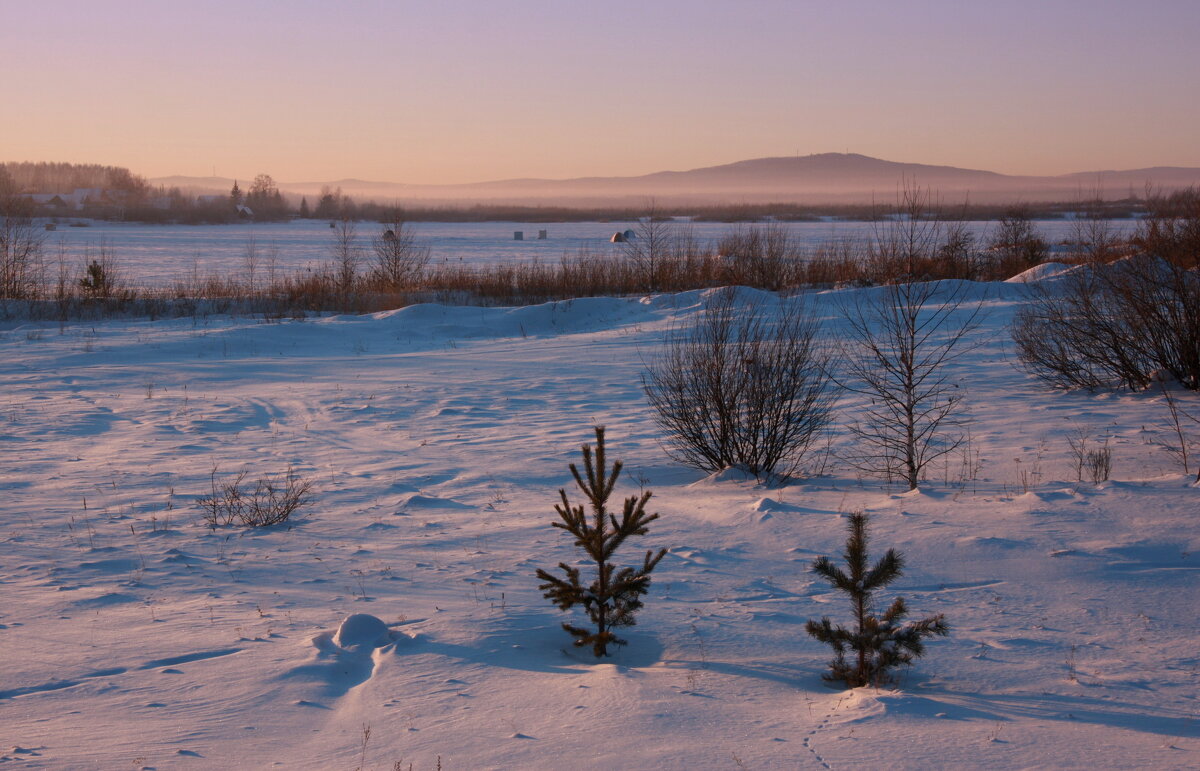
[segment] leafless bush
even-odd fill
[[[1096,191],[1094,198],[1081,202],[1080,206],[1082,210],[1072,223],[1070,242],[1070,261],[1083,264],[1103,264],[1108,263],[1127,253],[1126,245],[1114,228],[1105,210],[1101,191]]]
[[[1016,312],[1011,332],[1022,362],[1031,373],[1054,386],[1095,388],[1113,385],[1138,390],[1148,387],[1156,378],[1166,376],[1191,390],[1200,389],[1200,276],[1196,270],[1151,255],[1139,254],[1109,264],[1097,263],[1082,266],[1059,281],[1029,285],[1030,300]]]
[[[1180,461],[1185,475],[1190,473],[1189,462],[1196,452],[1192,447],[1195,442],[1185,426],[1185,422],[1190,422],[1200,426],[1200,418],[1184,409],[1165,383],[1159,383],[1162,391],[1170,420],[1170,426],[1175,436],[1175,442],[1165,443],[1161,446],[1169,453]],[[1200,485],[1200,468],[1198,468],[1196,482]]]
[[[973,348],[966,337],[979,326],[983,301],[968,301],[968,284],[960,282],[899,283],[868,292],[855,292],[840,307],[849,332],[839,346],[841,364],[839,382],[848,390],[868,398],[857,419],[848,427],[857,444],[844,458],[862,472],[905,480],[910,489],[915,489],[925,468],[935,460],[959,448],[965,436],[959,429],[966,423],[960,406],[965,395],[947,371],[947,366]]]
[[[1090,481],[1097,483],[1108,480],[1111,474],[1112,458],[1111,448],[1107,444],[1088,452],[1084,464]]]
[[[1083,426],[1076,426],[1067,438],[1069,448],[1074,464],[1078,481],[1082,481],[1086,478],[1093,483],[1097,483],[1108,480],[1111,474],[1112,452],[1109,444],[1110,438],[1106,436],[1103,442],[1097,445],[1092,441],[1090,431]]]
[[[1049,252],[1047,243],[1037,231],[1031,221],[1028,207],[1018,206],[1005,213],[987,242],[988,259],[983,269],[983,277],[989,280],[1001,280],[1009,278],[1045,262]]]
[[[634,237],[624,242],[624,255],[637,277],[642,291],[662,291],[664,267],[674,248],[673,240],[674,236],[671,222],[661,214],[655,203],[651,200],[644,215],[634,229]]]
[[[358,276],[359,263],[361,262],[361,250],[358,243],[355,221],[348,219],[341,219],[333,230],[332,263],[328,272],[333,276],[338,291],[343,297],[347,297],[353,292]]]
[[[810,446],[829,422],[834,396],[827,373],[828,356],[818,337],[818,324],[798,300],[782,301],[772,320],[764,307],[752,305],[737,306],[737,292],[726,288],[715,293],[691,327],[669,337],[657,358],[649,363],[643,375],[644,389],[658,425],[667,433],[669,452],[683,464],[709,472],[731,467],[741,468],[762,480],[796,473]]]
[[[1154,255],[1168,262],[1190,269],[1200,268],[1200,189],[1193,187],[1167,195],[1151,195],[1148,200],[1149,215],[1140,221],[1132,242],[1141,252]]]
[[[248,475],[248,470],[239,471],[232,480],[219,483],[217,479],[218,469],[214,468],[211,474],[211,494],[200,498],[198,503],[203,511],[203,520],[211,527],[236,525],[246,527],[263,527],[287,521],[295,511],[310,501],[312,482],[300,476],[289,466],[283,478],[277,479],[268,476],[257,479],[252,489],[242,486]]]
[[[23,213],[15,200],[0,200],[0,299],[30,299],[36,295],[42,280],[42,250],[45,238],[44,232],[36,228],[33,220]]]
[[[842,238],[829,241],[819,246],[809,258],[797,263],[795,280],[798,285],[815,286],[833,286],[864,285],[869,283],[864,257],[866,250],[863,245],[854,239]]]
[[[397,220],[387,225],[383,233],[371,241],[374,258],[370,276],[372,281],[378,288],[390,291],[397,291],[409,288],[417,283],[431,258],[431,248],[418,242],[411,226],[403,221]]]
[[[793,284],[794,267],[800,260],[799,251],[785,227],[777,223],[764,226],[753,226],[747,229],[737,229],[720,239],[717,245],[717,253],[727,261],[730,283],[777,291]]]
[[[863,266],[865,279],[872,284],[899,283],[948,279],[971,279],[976,277],[976,257],[973,237],[962,222],[947,218],[935,196],[928,190],[907,182],[900,190],[892,213],[875,217],[872,236],[867,244]]]

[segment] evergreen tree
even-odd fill
[[[79,281],[79,286],[89,298],[108,298],[112,291],[112,278],[109,271],[104,264],[96,260],[91,260],[86,266],[84,275]]]
[[[949,631],[942,614],[902,625],[907,609],[902,597],[897,598],[881,617],[873,615],[873,596],[875,591],[889,584],[902,574],[904,563],[902,556],[891,548],[873,567],[868,565],[868,539],[866,530],[869,519],[865,513],[857,512],[849,514],[848,535],[844,557],[849,573],[844,572],[826,557],[820,557],[812,564],[812,571],[823,577],[835,588],[850,596],[855,619],[855,628],[852,632],[840,625],[834,626],[827,616],[818,621],[809,620],[805,626],[808,634],[832,647],[835,653],[830,672],[823,677],[830,682],[844,682],[849,689],[872,684],[877,687],[886,681],[889,670],[897,666],[909,664],[924,653],[923,640],[934,635],[945,636]]]
[[[306,219],[310,217],[309,205],[308,205],[306,197],[302,197],[299,209],[299,217]]]
[[[236,180],[235,181],[230,193],[230,202],[234,208],[242,204],[244,197]]]
[[[621,519],[607,511],[606,505],[622,469],[622,462],[616,461],[610,470],[606,469],[604,426],[595,426],[595,451],[585,444],[582,451],[586,480],[573,463],[569,466],[576,483],[590,503],[592,515],[589,522],[583,505],[571,506],[564,488],[560,490],[561,503],[554,506],[561,520],[551,524],[573,535],[576,543],[597,566],[596,578],[586,588],[580,581],[580,570],[565,563],[558,564],[567,577],[560,578],[540,569],[535,574],[544,581],[539,587],[558,608],[566,612],[576,605],[582,605],[596,629],[590,630],[563,623],[563,628],[574,636],[576,648],[591,644],[595,657],[608,656],[607,645],[625,645],[626,641],[616,636],[611,630],[635,624],[634,613],[644,605],[641,598],[649,590],[651,573],[666,552],[663,548],[656,554],[648,550],[639,569],[627,567],[617,571],[611,560],[613,554],[629,537],[646,533],[648,524],[659,517],[658,513],[646,514],[645,507],[652,495],[650,491],[625,499]]]

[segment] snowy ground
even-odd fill
[[[1195,768],[1200,766],[1199,492],[1155,443],[1167,439],[1161,396],[1050,392],[1013,366],[1005,332],[1020,286],[976,286],[989,297],[980,346],[956,371],[974,415],[971,459],[940,465],[918,493],[905,493],[832,464],[824,476],[777,489],[722,474],[710,479],[669,461],[639,389],[641,363],[674,320],[696,311],[701,293],[638,299],[593,299],[512,309],[417,306],[384,314],[273,324],[224,319],[0,326],[0,587],[0,764],[23,768],[305,768],[442,769],[641,768]],[[670,547],[627,648],[603,664],[570,650],[562,615],[541,598],[533,571],[574,557],[567,535],[550,527],[557,492],[594,422],[608,425],[611,453],[628,464],[621,493],[651,488],[661,518],[635,548]],[[809,617],[848,618],[844,601],[807,572],[814,557],[840,551],[845,510],[872,511],[877,551],[895,545],[911,567],[894,587],[918,614],[945,613],[953,630],[891,690],[837,691],[820,681],[829,653],[802,632]],[[315,500],[289,527],[249,532],[203,528],[195,502],[214,468],[278,474],[291,465],[315,482]],[[1079,425],[1112,439],[1114,482],[1076,482],[1065,437]],[[343,617],[371,613],[390,625],[390,640],[376,648],[335,634]],[[822,315],[832,317],[832,292],[809,297]]]

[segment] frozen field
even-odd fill
[[[1005,328],[1022,295],[1019,284],[973,285],[988,313],[975,350],[954,369],[973,416],[973,461],[941,464],[917,493],[862,479],[834,461],[823,476],[777,489],[727,475],[708,478],[669,461],[639,387],[641,364],[671,324],[698,311],[703,294],[581,300],[521,308],[414,306],[388,313],[271,324],[244,319],[0,325],[0,659],[0,767],[58,769],[436,769],[489,769],[1200,768],[1200,494],[1157,443],[1168,439],[1161,395],[1051,392],[1014,367]],[[610,455],[627,463],[618,495],[649,487],[661,519],[623,555],[625,564],[646,548],[669,547],[627,648],[607,662],[571,651],[560,613],[539,595],[534,570],[577,558],[567,535],[550,527],[557,495],[595,422],[608,425]],[[891,690],[837,691],[821,682],[829,652],[803,633],[806,618],[849,619],[845,601],[807,571],[814,557],[841,552],[846,510],[873,512],[875,553],[897,546],[911,567],[884,596],[905,595],[915,616],[944,612],[953,630]],[[205,528],[196,505],[213,470],[279,474],[291,465],[314,482],[314,500],[289,526],[251,531]],[[316,223],[266,228],[95,228],[62,234],[72,239],[106,236],[126,258],[149,266],[152,254],[223,254],[234,265],[246,235],[316,259],[326,228]],[[551,258],[616,226],[550,225],[552,241],[511,245],[511,225],[418,226],[444,256],[471,243],[474,255],[526,257],[543,248]],[[1079,425],[1112,439],[1113,481],[1076,482],[1065,437]],[[391,627],[388,644],[360,650],[332,639],[342,618],[370,612]],[[834,291],[807,296],[835,334]],[[855,398],[839,404],[840,420],[854,413]],[[1189,409],[1200,411],[1195,394],[1179,395]]]
[[[302,220],[293,223],[183,226],[147,225],[94,222],[84,229],[63,225],[47,235],[47,250],[52,259],[61,253],[73,264],[83,263],[85,250],[98,247],[102,240],[111,250],[119,267],[139,286],[165,286],[196,271],[202,276],[210,273],[240,275],[246,270],[246,248],[253,238],[260,276],[271,259],[282,273],[316,267],[330,261],[334,234],[326,221]],[[586,249],[598,253],[618,253],[622,246],[609,242],[614,232],[636,226],[632,223],[491,223],[413,223],[414,230],[420,240],[431,247],[434,263],[462,261],[470,265],[537,260],[551,262]],[[831,240],[869,238],[874,227],[869,223],[843,222],[839,223],[789,223],[785,225],[802,247],[812,250]],[[720,223],[679,223],[699,241],[714,241],[738,226]],[[1073,224],[1064,220],[1035,223],[1052,245],[1071,237]],[[357,222],[357,233],[361,246],[368,247],[381,225]],[[982,238],[994,223],[968,222],[971,231]],[[1118,232],[1127,232],[1133,225],[1132,221],[1115,220],[1108,224]],[[537,241],[538,230],[548,230],[548,239]],[[514,231],[524,231],[524,241],[514,241]]]

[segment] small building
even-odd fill
[[[514,231],[513,240],[518,241],[524,241],[524,236],[523,231]]]

